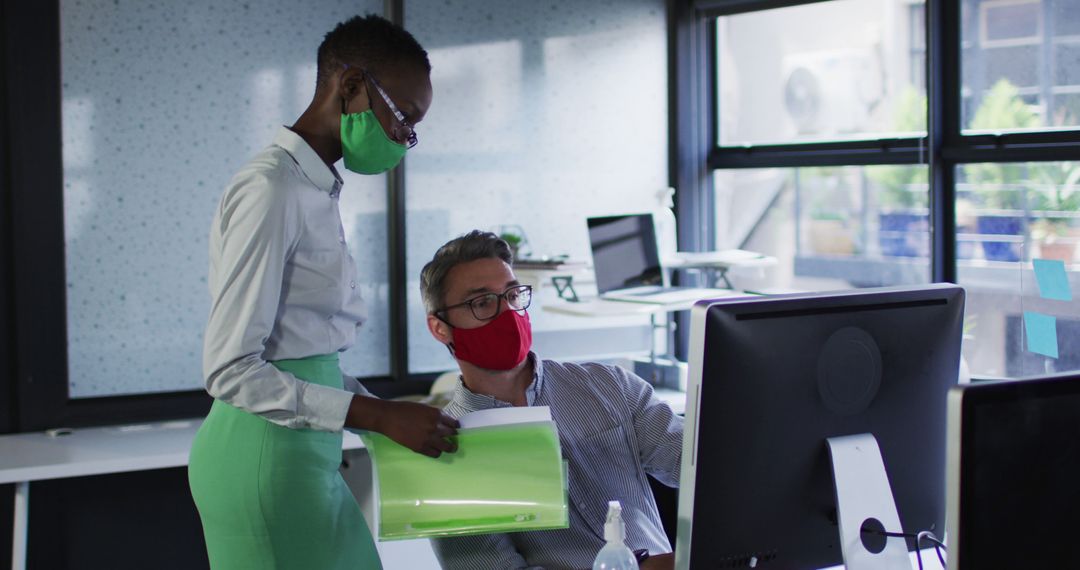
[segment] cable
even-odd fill
[[[931,531],[923,531],[916,534],[916,548],[920,553],[918,556],[920,560],[920,569],[921,567],[921,550],[918,550],[922,540],[927,540],[934,546],[936,555],[937,555],[942,566],[942,568],[946,568],[946,562],[942,554],[942,550],[948,551],[943,542],[936,537]]]
[[[924,540],[932,544],[943,569],[947,568],[946,561],[941,551],[947,551],[945,544],[930,531],[921,531],[915,534],[900,532],[894,532],[872,529],[864,526],[859,529],[863,533],[871,533],[886,537],[905,538],[914,538],[917,561],[919,570],[924,570],[921,554],[921,545]]]

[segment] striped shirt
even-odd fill
[[[568,462],[569,524],[568,529],[433,539],[434,550],[444,569],[590,569],[596,555],[604,544],[603,529],[609,500],[620,500],[626,528],[626,544],[632,549],[647,549],[652,555],[671,552],[646,475],[672,487],[678,487],[684,420],[654,396],[652,387],[642,379],[618,367],[595,363],[573,364],[539,359],[531,353],[535,376],[526,393],[528,406],[549,406],[558,430],[563,458]],[[444,410],[455,418],[477,410],[513,406],[506,402],[470,391],[460,379],[452,400]]]

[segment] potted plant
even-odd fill
[[[846,217],[839,212],[827,210],[811,210],[807,233],[810,248],[814,253],[829,255],[853,255],[856,250],[854,239]]]
[[[978,234],[1008,236],[998,239],[987,239],[982,242],[985,259],[1007,261],[1019,261],[1022,254],[1022,240],[1010,236],[1024,236],[1026,223],[1024,215],[1027,199],[1029,174],[1025,164],[993,163],[981,163],[964,165],[965,180],[972,188],[978,202],[984,211],[976,220]],[[1038,126],[1039,118],[1020,97],[1018,89],[1006,79],[1001,79],[989,91],[972,119],[971,128],[977,130],[992,130],[1029,128]]]
[[[882,255],[908,257],[925,256],[929,255],[928,172],[925,167],[906,165],[867,166],[867,177],[877,185],[878,227],[878,242]],[[910,87],[900,95],[894,121],[899,132],[918,132],[926,130],[926,98]]]
[[[826,167],[802,171],[798,173],[801,190],[810,198],[810,206],[807,217],[806,230],[807,245],[812,253],[828,255],[853,255],[857,249],[849,218],[851,210],[851,194],[846,170]]]
[[[1036,212],[1031,227],[1032,240],[1039,250],[1038,254],[1040,258],[1061,260],[1070,265],[1075,252],[1077,233],[1074,223],[1074,215],[1080,208],[1080,195],[1076,186],[1080,178],[1080,164],[1069,162],[1039,164],[1033,178],[1042,183],[1033,201]]]
[[[961,195],[958,188],[958,196],[955,202],[956,232],[957,232],[956,251],[958,259],[971,259],[975,257],[976,243],[970,236],[976,233],[977,223],[976,207],[970,199]]]
[[[1038,257],[1045,259],[1058,259],[1068,265],[1072,263],[1075,250],[1075,239],[1070,233],[1068,226],[1063,224],[1061,219],[1042,218],[1032,223],[1031,228],[1031,236],[1033,241],[1038,247]]]
[[[514,261],[515,260],[529,257],[531,252],[528,249],[528,240],[522,227],[518,225],[499,225],[495,233],[510,246]]]
[[[881,166],[868,169],[868,176],[877,181],[881,190],[878,195],[878,241],[882,255],[907,257],[926,256],[929,252],[929,221],[927,204],[928,196],[927,172],[925,168],[914,168],[906,166]]]

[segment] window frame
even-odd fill
[[[959,166],[972,163],[1039,162],[1074,160],[1080,155],[1080,126],[1065,129],[1049,128],[1022,132],[978,133],[964,134],[962,130],[963,110],[962,54],[963,8],[958,0],[925,0],[924,11],[926,59],[924,65],[928,113],[927,136],[906,138],[869,138],[853,141],[762,145],[720,146],[719,137],[713,136],[708,145],[694,147],[694,142],[678,132],[680,148],[692,147],[707,156],[709,179],[713,170],[741,168],[791,168],[821,166],[859,166],[889,164],[926,165],[929,170],[930,190],[930,274],[932,282],[957,282],[956,173]],[[715,30],[716,19],[721,17],[836,0],[698,0],[692,4],[697,19]],[[679,226],[698,226],[686,229],[697,237],[697,241],[680,242],[681,249],[705,249],[713,229],[701,226],[700,216],[689,215],[679,210]],[[706,106],[678,110],[710,125],[716,125],[719,101],[713,96]],[[688,194],[712,193],[711,184],[687,185],[676,186]],[[1053,5],[1041,0],[1040,33],[1048,33],[1044,22]],[[719,93],[718,77],[712,75],[710,93]],[[714,37],[707,49],[715,52],[717,45]],[[710,226],[715,222],[708,218],[703,224]],[[705,202],[699,195],[693,200]]]
[[[0,217],[5,221],[0,236],[0,314],[7,326],[0,330],[0,356],[7,367],[0,381],[0,433],[37,431],[57,427],[76,427],[143,422],[205,416],[213,400],[203,389],[102,397],[70,398],[68,373],[65,240],[64,233],[61,101],[62,97],[60,3],[1,1],[0,6],[0,71],[4,98],[0,98],[0,187],[4,190],[0,205]],[[403,166],[387,178],[388,208],[388,239],[391,365],[389,375],[363,378],[366,387],[383,398],[427,391],[436,374],[410,374],[407,368],[406,280],[404,258],[405,231]],[[404,0],[385,0],[385,17],[401,22]]]
[[[928,109],[928,134],[924,137],[871,137],[855,141],[723,146],[714,138],[706,151],[710,170],[736,168],[789,168],[823,166],[858,166],[892,164],[925,164],[930,168],[931,242],[931,281],[956,281],[955,226],[955,168],[963,164],[985,162],[1047,162],[1075,159],[1080,149],[1080,128],[1016,132],[963,134],[961,130],[961,55],[962,11],[960,1],[926,0],[924,11],[926,27],[926,78]],[[836,0],[715,0],[695,2],[697,17],[714,27],[716,18]],[[713,97],[708,107],[697,109],[697,120],[715,123],[719,102]],[[717,92],[719,78],[713,77],[711,92]],[[702,185],[693,190],[699,194],[706,188]],[[716,50],[715,39],[708,49]],[[1048,4],[1043,0],[1042,9],[1048,9]],[[693,219],[679,220],[693,224]]]
[[[11,148],[9,133],[9,107],[0,105],[0,189],[4,190],[0,195],[0,228],[8,228],[0,231],[0,322],[4,323],[0,331],[0,359],[4,364],[0,371],[7,379],[16,378],[17,370],[11,340],[15,338],[13,322],[14,305],[11,295],[13,279],[13,253],[12,249],[13,235],[10,230],[13,226],[11,193],[7,191],[11,185],[10,179],[11,173],[9,155]],[[16,416],[14,382],[0,382],[0,434],[13,430]],[[10,43],[8,30],[4,29],[6,39],[0,42],[0,95],[0,100],[10,100],[11,94],[8,78]],[[6,2],[0,4],[0,22],[8,22],[9,8]]]

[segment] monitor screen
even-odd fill
[[[664,285],[653,221],[651,214],[628,215],[588,218],[589,239],[599,294],[614,290],[642,286],[660,286]]]
[[[676,558],[678,568],[820,568],[843,563],[837,516],[836,488],[827,438],[863,434],[875,437],[904,533],[932,530],[939,539],[944,534],[946,397],[948,389],[957,383],[965,292],[955,285],[921,286],[698,302],[692,313],[686,436],[683,451]],[[899,544],[903,556],[915,544]]]
[[[1080,510],[1080,375],[1073,374],[990,383],[979,383],[958,387],[950,394],[949,475],[949,568],[959,570],[991,568],[1080,568],[1080,553],[1074,545]]]

